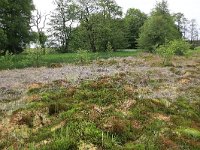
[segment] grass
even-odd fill
[[[76,53],[70,53],[60,54],[56,53],[54,54],[45,54],[47,55],[33,54],[29,55],[25,54],[14,55],[0,56],[0,70],[13,69],[17,68],[36,67],[46,66],[49,67],[56,67],[56,64],[65,63],[69,64],[70,63],[77,63],[81,59],[79,55]],[[120,50],[122,51],[113,52],[112,55],[108,55],[108,54],[104,52],[94,53],[88,53],[87,56],[88,61],[94,60],[97,59],[106,59],[112,57],[122,57],[135,56],[140,52],[138,51],[124,51]]]
[[[75,86],[71,85],[67,87],[62,87],[57,83],[49,85],[39,87],[29,90],[29,96],[37,94],[39,99],[29,100],[27,107],[14,112],[11,116],[11,120],[13,128],[22,128],[16,129],[5,137],[2,141],[3,148],[10,148],[13,146],[20,146],[21,149],[26,148],[30,149],[34,148],[43,150],[50,149],[67,149],[71,150],[82,149],[112,149],[149,149],[156,150],[168,148],[177,149],[199,149],[200,126],[199,125],[200,121],[199,106],[199,101],[191,103],[181,97],[171,103],[166,99],[138,99],[137,94],[132,89],[129,80],[133,76],[126,74],[115,74],[117,75],[100,77],[95,80],[82,81],[79,85]],[[17,140],[12,137],[18,132]]]

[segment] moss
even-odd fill
[[[179,133],[185,136],[199,140],[200,140],[200,131],[196,129],[192,128],[181,128],[177,130]]]
[[[143,144],[138,144],[131,142],[127,143],[126,143],[123,148],[125,150],[145,150],[145,145]]]

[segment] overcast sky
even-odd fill
[[[200,25],[200,0],[168,0],[169,8],[172,13],[179,12],[183,12],[187,19],[195,19],[197,20],[199,25]],[[162,0],[116,0],[117,4],[122,7],[124,12],[129,8],[137,8],[146,13],[149,14],[152,9],[155,6],[156,2],[156,1],[160,1]],[[53,5],[52,0],[33,0],[33,1],[35,5],[40,11],[48,13],[48,12],[53,11],[54,6]]]

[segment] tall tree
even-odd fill
[[[4,29],[3,31],[0,27],[0,55],[5,52],[6,47],[8,40],[7,42],[7,37],[4,31]]]
[[[114,25],[114,24],[113,20],[121,17],[122,15],[122,11],[121,9],[114,0],[78,0],[78,4],[81,11],[81,16],[80,21],[81,25],[85,28],[88,39],[90,44],[90,48],[92,52],[96,52],[98,50],[103,50],[107,43],[112,41],[108,41],[111,36],[112,29],[111,24]]]
[[[191,44],[196,44],[194,42],[198,40],[198,35],[199,37],[198,32],[197,23],[195,19],[192,19],[189,24],[189,28],[188,33],[189,33],[189,37]]]
[[[185,17],[183,13],[176,13],[172,16],[174,16],[174,20],[176,25],[177,25],[178,30],[184,39],[186,39],[186,34],[188,31],[188,21],[186,17]]]
[[[86,31],[90,44],[90,49],[94,52],[98,51],[97,50],[95,42],[94,27],[93,22],[90,21],[90,17],[94,14],[98,12],[99,12],[98,2],[100,1],[97,0],[77,0],[77,2],[79,6],[81,13],[80,21],[81,23],[85,28],[87,32]]]
[[[52,27],[48,30],[51,34],[52,42],[53,40],[55,45],[56,44],[60,47],[62,52],[69,52],[69,41],[70,41],[73,28],[73,26],[79,15],[79,11],[78,7],[73,1],[69,0],[55,0],[54,3],[55,1],[56,8],[54,12],[52,13],[49,25]]]
[[[31,12],[34,8],[34,6],[32,2],[32,0],[14,0],[16,1],[10,0],[1,0],[0,3],[0,30],[2,30],[6,37],[8,42],[5,43],[4,47],[0,47],[0,49],[8,50],[13,53],[18,53],[23,51],[23,49],[30,40],[30,26]]]
[[[147,15],[146,14],[142,12],[138,9],[137,9],[132,8],[128,10],[126,14],[125,19],[126,26],[128,31],[127,32],[127,36],[129,44],[129,48],[136,48],[137,46],[137,40],[139,37],[139,31],[141,27],[142,27],[144,23],[147,19]]]
[[[140,47],[152,52],[159,46],[164,44],[172,40],[180,38],[180,34],[174,22],[173,18],[169,12],[168,6],[166,1],[163,1],[159,3],[158,2],[155,8],[152,12],[150,17],[149,18],[144,24],[141,29],[141,32],[139,36],[138,42]]]
[[[45,53],[45,44],[47,40],[47,36],[45,34],[44,29],[46,25],[46,22],[48,14],[46,14],[42,15],[41,11],[40,13],[38,9],[37,10],[36,8],[35,13],[32,17],[32,27],[35,27],[37,32],[36,33],[36,44],[37,44],[43,49],[43,53]]]

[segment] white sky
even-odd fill
[[[172,13],[179,12],[184,13],[184,15],[190,20],[195,18],[200,26],[200,0],[168,0],[169,8]],[[162,0],[116,0],[117,4],[122,7],[124,12],[129,8],[137,8],[146,13],[149,14],[152,9],[155,6],[156,2],[156,1],[160,1]],[[33,1],[35,5],[40,11],[48,13],[51,11],[53,11],[54,6],[53,5],[52,0],[33,0]]]

